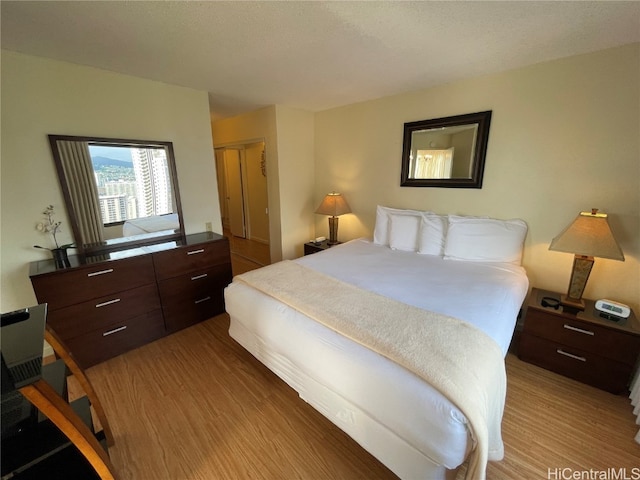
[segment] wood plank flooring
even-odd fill
[[[110,449],[111,458],[121,480],[272,479],[394,479],[394,475],[330,422],[299,398],[296,393],[228,336],[228,316],[222,315],[91,368],[88,374],[102,400],[115,437],[115,446]],[[507,357],[508,395],[503,424],[506,460],[490,463],[487,473],[488,479],[547,479],[549,468],[600,469],[640,466],[640,446],[632,440],[637,429],[628,399],[589,387],[520,361],[510,353]]]
[[[229,240],[233,272],[234,276],[267,265],[271,264],[270,255],[270,249],[269,245],[249,239],[233,236],[228,229],[224,228],[224,234]]]
[[[488,478],[508,479],[517,478],[548,478],[548,469],[569,468],[575,471],[590,470],[605,470],[609,468],[626,468],[629,476],[633,467],[640,467],[640,446],[633,440],[639,427],[635,422],[629,398],[608,393],[521,361],[515,355],[507,354],[508,391],[502,428],[505,447],[505,459],[501,462],[491,462],[488,471]]]

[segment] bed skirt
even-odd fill
[[[438,465],[370,416],[364,411],[315,380],[299,369],[285,357],[274,352],[265,345],[260,338],[231,316],[229,335],[298,393],[301,399],[308,403],[348,435],[402,479],[417,479],[444,480],[447,476],[447,470],[444,466]]]

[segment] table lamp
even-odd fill
[[[582,296],[594,262],[594,257],[605,258],[624,261],[624,256],[622,251],[615,239],[608,223],[607,214],[599,213],[597,208],[589,212],[581,212],[576,219],[550,242],[549,250],[574,253],[574,261],[568,290],[567,294],[561,296],[561,304],[569,310],[575,312],[584,310],[585,306]]]
[[[345,199],[340,193],[333,192],[326,195],[322,202],[315,212],[316,214],[330,215],[329,219],[329,232],[330,232],[328,244],[333,245],[338,243],[337,237],[338,225],[338,216],[351,212],[351,210]]]

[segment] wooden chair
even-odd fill
[[[37,408],[53,422],[69,439],[89,462],[102,480],[116,480],[115,471],[106,452],[100,444],[93,433],[76,414],[68,403],[44,380],[40,379],[36,382],[19,389],[22,394]]]
[[[3,430],[2,451],[2,478],[45,478],[49,471],[57,474],[68,473],[70,478],[98,478],[102,480],[116,480],[116,474],[108,455],[108,445],[114,445],[113,436],[103,408],[89,380],[69,350],[50,326],[46,324],[46,306],[38,310],[38,306],[24,318],[14,318],[19,312],[14,312],[3,316],[3,329],[28,319],[32,328],[20,328],[6,331],[12,341],[42,345],[43,338],[51,345],[59,360],[36,371],[36,365],[24,363],[15,365],[13,374],[6,365],[3,350],[3,408],[6,394],[11,395],[17,389],[48,421],[31,412],[28,418],[20,418],[20,423],[10,425],[11,429]],[[67,372],[73,373],[86,395],[69,403],[66,392]],[[92,405],[103,431],[95,433],[90,409]],[[21,412],[24,411],[23,399],[19,399]],[[31,375],[26,375],[22,370],[28,370]],[[20,350],[21,345],[13,345]]]
[[[44,338],[51,346],[58,358],[62,359],[70,371],[80,384],[89,400],[102,427],[106,442],[108,446],[114,446],[114,439],[105,413],[101,403],[91,383],[83,370],[75,360],[72,354],[50,325],[46,323]]]

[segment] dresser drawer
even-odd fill
[[[159,289],[161,300],[163,306],[169,306],[177,302],[190,301],[197,301],[209,295],[222,291],[231,282],[231,269],[230,265],[219,265],[214,267],[194,271],[188,274],[172,278],[159,282]]]
[[[172,332],[224,312],[224,288],[231,282],[231,265],[219,265],[205,270],[198,270],[189,274],[161,281],[159,287],[166,326],[168,330]]]
[[[160,303],[156,283],[125,291],[49,312],[47,321],[59,335],[66,339],[72,338],[94,330],[105,328],[117,321],[124,321],[130,318],[139,316],[150,311],[160,309]]]
[[[224,299],[221,291],[204,297],[197,302],[189,301],[180,302],[167,306],[163,306],[163,311],[167,333],[173,333],[180,330],[220,314],[224,312]]]
[[[149,254],[136,257],[106,262],[95,265],[88,265],[63,271],[59,270],[54,273],[32,277],[33,286],[39,303],[48,303],[48,310],[52,311],[89,300],[103,297],[118,292],[149,284],[153,284],[155,280],[153,261]]]
[[[571,319],[550,314],[533,309],[529,309],[527,313],[524,330],[525,332],[585,351],[595,353],[632,366],[635,364],[640,346],[640,337],[575,319]]]
[[[526,361],[596,387],[618,394],[626,391],[632,370],[630,366],[598,355],[593,353],[535,336],[523,332],[520,339],[519,348],[519,358]]]
[[[228,240],[225,238],[221,240],[184,247],[166,251],[158,252],[153,254],[156,276],[158,280],[162,280],[174,277],[190,272],[207,268],[212,266],[230,263],[230,254]]]
[[[161,310],[159,309],[128,320],[114,323],[101,329],[95,330],[65,341],[76,359],[82,367],[86,368],[148,343],[164,336],[166,332]]]

